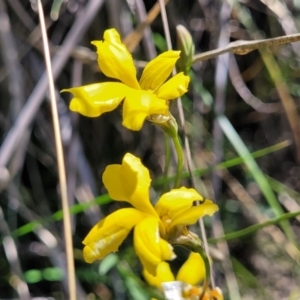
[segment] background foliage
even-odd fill
[[[215,200],[220,207],[219,217],[207,222],[208,236],[215,237],[240,230],[282,214],[299,210],[300,169],[299,82],[299,42],[255,51],[243,56],[228,54],[193,64],[189,93],[182,99],[194,166],[197,171],[197,188],[204,196]],[[27,299],[40,296],[57,299],[67,299],[67,285],[59,194],[57,187],[58,178],[49,101],[41,83],[44,65],[35,1],[0,0],[0,129],[3,146],[12,130],[17,127],[19,138],[12,141],[15,146],[9,153],[0,152],[0,231],[1,235],[0,260],[0,299]],[[101,182],[101,175],[106,165],[120,162],[125,152],[131,152],[140,157],[152,174],[154,195],[162,189],[165,148],[163,132],[147,122],[141,132],[131,132],[121,126],[120,110],[108,113],[100,118],[90,119],[71,113],[68,109],[69,96],[58,94],[59,113],[67,170],[69,200],[72,207],[72,216],[78,299],[147,299],[159,293],[147,286],[140,275],[141,267],[128,240],[117,253],[109,256],[101,262],[88,265],[81,259],[82,240],[93,224],[121,205],[110,202]],[[273,225],[214,246],[216,251],[214,267],[217,285],[221,287],[227,299],[300,299],[300,288],[299,218],[294,216],[287,222]],[[43,1],[54,62],[62,51],[68,58],[65,63],[58,63],[56,83],[57,91],[67,87],[97,82],[106,79],[99,72],[90,40],[100,40],[105,29],[115,27],[124,38],[140,24],[156,1],[149,0],[115,0],[105,1],[68,0],[53,8],[53,1]],[[282,1],[252,0],[248,1],[170,0],[166,7],[174,48],[176,44],[175,26],[182,23],[191,33],[198,53],[226,46],[230,41],[262,39],[298,33],[300,7],[297,0]],[[161,19],[159,15],[142,34],[142,39],[132,54],[141,69],[149,59],[167,49]],[[63,42],[77,25],[81,28],[79,41],[67,47]],[[94,18],[79,19],[86,6],[98,2]],[[185,259],[186,253],[177,249],[179,258],[173,266],[175,271]],[[173,157],[170,174],[174,174],[175,161]],[[183,183],[189,187],[190,181],[187,175]],[[60,13],[56,22],[50,19],[56,16],[56,10]],[[256,152],[255,161],[248,153]],[[171,109],[177,118],[175,104]]]

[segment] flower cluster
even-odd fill
[[[156,282],[156,287],[164,281],[175,280],[166,261],[174,260],[175,256],[172,245],[184,245],[189,249],[203,254],[204,262],[198,253],[192,253],[176,278],[193,286],[205,277],[209,261],[205,254],[201,252],[201,242],[196,234],[189,231],[188,226],[195,223],[199,218],[214,214],[219,207],[210,200],[205,199],[193,188],[175,188],[161,195],[154,206],[150,203],[149,190],[151,181],[148,169],[141,163],[140,159],[127,152],[124,157],[121,165],[116,164],[107,166],[102,176],[103,182],[111,198],[116,201],[127,201],[132,207],[120,209],[110,214],[93,227],[84,240],[83,256],[86,262],[91,263],[104,257],[111,252],[115,252],[130,232],[134,229],[134,249],[142,264],[146,280]],[[175,99],[186,93],[190,78],[182,72],[168,79],[180,55],[180,51],[167,51],[161,54],[147,64],[138,80],[136,74],[136,69],[131,55],[120,39],[118,32],[114,28],[104,31],[104,40],[91,42],[97,49],[99,67],[103,74],[116,81],[97,83],[62,90],[72,93],[73,97],[70,103],[70,109],[87,117],[96,117],[113,110],[122,102],[123,126],[131,130],[139,131],[146,119],[157,124],[167,133],[174,143],[178,158],[177,172],[174,187],[179,186],[183,164],[182,151],[178,137],[176,121],[169,111],[169,100]],[[182,47],[183,51],[179,64],[184,72],[187,73],[192,61],[194,50],[191,38],[187,38],[187,33],[178,28],[182,41],[181,46],[189,43],[189,47]],[[197,292],[206,297],[205,299],[222,299],[215,296],[214,291],[204,288],[201,292],[196,288]],[[200,205],[194,207],[194,201],[200,201]],[[187,279],[186,270],[191,274]]]
[[[205,200],[200,206],[192,206],[196,200],[203,200],[202,196],[193,189],[189,189],[182,187],[178,189],[174,189],[162,195],[154,207],[149,200],[149,189],[151,180],[148,169],[141,163],[140,159],[128,153],[124,157],[121,165],[109,165],[105,170],[102,178],[111,198],[116,201],[125,201],[130,203],[134,208],[123,208],[116,211],[106,217],[93,227],[83,242],[85,246],[83,252],[85,260],[90,263],[97,259],[103,259],[108,253],[117,251],[120,245],[134,227],[134,246],[137,254],[148,273],[155,275],[159,264],[164,261],[176,258],[171,243],[176,240],[179,236],[194,236],[187,228],[187,225],[193,224],[200,218],[206,215],[211,215],[218,210],[218,206],[210,200]]]
[[[186,93],[190,78],[181,72],[176,75],[167,81],[180,55],[180,51],[167,51],[158,56],[147,64],[138,82],[136,75],[136,69],[131,55],[128,51],[126,47],[121,41],[118,32],[114,29],[109,29],[104,32],[104,40],[91,42],[97,47],[99,69],[107,76],[118,80],[122,82],[108,82],[91,84],[89,85],[65,89],[62,91],[72,93],[74,97],[71,101],[70,105],[70,109],[85,116],[92,117],[96,117],[106,112],[114,110],[124,99],[123,110],[123,126],[129,129],[137,131],[140,130],[145,120],[153,115],[158,115],[169,116],[168,101],[179,97]]]

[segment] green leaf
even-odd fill
[[[111,253],[105,257],[101,262],[99,265],[99,274],[101,275],[105,275],[118,263],[119,259],[118,255],[114,253]]]
[[[128,290],[131,297],[130,298],[134,300],[145,300],[149,299],[147,294],[145,291],[138,283],[133,277],[125,277],[124,280],[125,285]]]
[[[30,269],[32,270],[29,270],[24,273],[24,277],[26,282],[31,284],[39,282],[42,280],[42,272],[40,270],[34,269]]]
[[[51,267],[44,269],[42,272],[43,278],[48,281],[61,281],[64,277],[65,275],[63,270],[57,267]]]
[[[155,46],[159,49],[160,52],[164,52],[168,50],[167,44],[165,38],[161,35],[158,33],[153,33],[153,38]]]

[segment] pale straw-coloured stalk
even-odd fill
[[[195,187],[195,182],[194,175],[192,169],[191,151],[190,148],[187,134],[185,128],[185,118],[181,98],[178,98],[177,102],[177,106],[179,115],[181,129],[183,130],[184,136],[184,142],[188,172],[189,172],[193,187]],[[171,38],[170,33],[164,1],[163,0],[159,0],[160,7],[165,36],[167,44],[168,50],[171,50],[172,48]],[[209,251],[205,229],[203,220],[201,217],[199,220],[199,224],[201,232],[201,236],[205,251],[207,256],[209,257]],[[212,270],[210,270],[210,275],[211,273],[210,279],[212,287],[214,288],[215,284]],[[177,74],[175,68],[173,71],[173,75]]]
[[[42,34],[45,61],[46,65],[47,74],[49,83],[49,93],[51,104],[52,115],[54,131],[56,149],[58,169],[59,181],[61,197],[62,201],[63,216],[65,243],[67,262],[67,266],[69,290],[69,300],[76,300],[76,286],[73,251],[72,235],[68,199],[67,192],[66,175],[64,161],[63,149],[61,139],[60,127],[58,115],[54,84],[52,73],[51,61],[48,41],[43,10],[41,0],[37,0],[39,17]]]
[[[215,82],[214,111],[216,116],[224,114],[226,105],[226,90],[228,82],[228,74],[229,54],[223,54],[216,59]],[[239,288],[230,257],[230,251],[227,242],[217,244],[218,249],[224,254],[225,258],[222,262],[225,280],[228,288],[228,294],[230,299],[241,300]],[[229,43],[230,38],[230,34],[224,24],[228,24],[232,11],[227,2],[224,2],[221,6],[219,14],[219,22],[221,26],[218,39],[218,47],[221,47]],[[213,124],[213,152],[215,156],[215,162],[218,163],[223,161],[224,137],[221,124],[218,122],[218,118],[215,118]],[[215,193],[215,199],[218,199],[221,195],[221,179],[215,171],[212,176],[212,183]],[[213,223],[213,232],[215,236],[218,236],[224,234],[222,222],[219,216],[215,216]]]

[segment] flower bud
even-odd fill
[[[181,52],[179,60],[177,62],[178,71],[180,72],[184,72],[186,74],[188,73],[192,65],[195,47],[190,32],[182,25],[178,25],[176,26],[177,38],[177,47]]]
[[[178,132],[178,126],[175,118],[170,114],[167,116],[161,115],[155,114],[157,115],[151,115],[147,118],[148,120],[149,121],[155,124],[163,130],[170,138],[174,138],[177,136]]]

